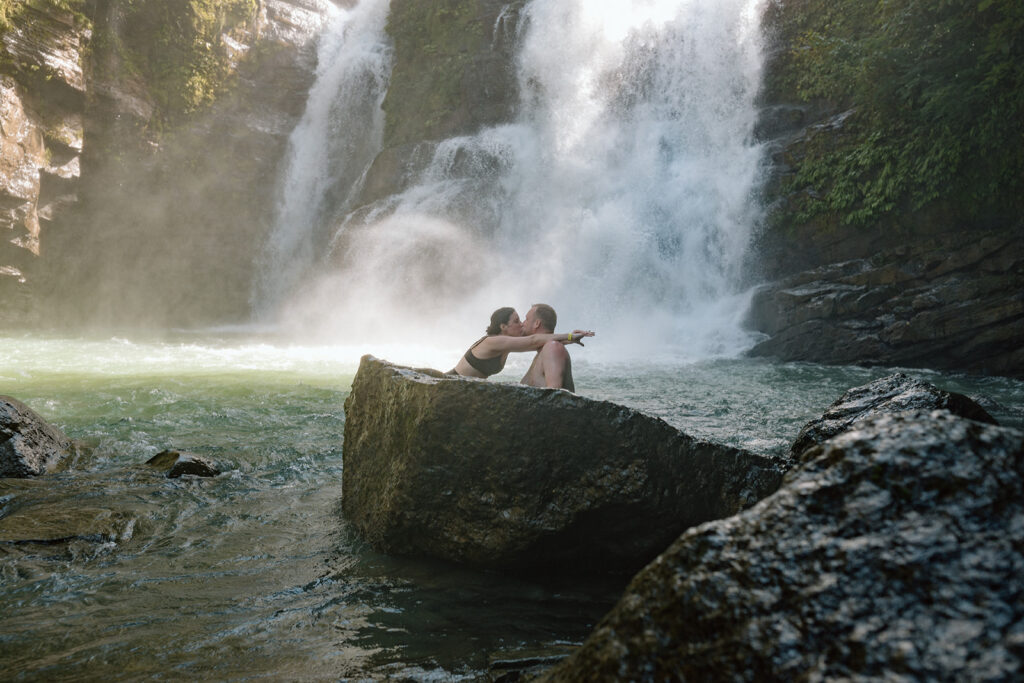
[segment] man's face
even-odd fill
[[[538,321],[536,317],[536,307],[531,307],[529,311],[527,312],[526,317],[523,323],[523,330],[522,335],[527,336],[531,335],[536,332]]]

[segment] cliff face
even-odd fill
[[[749,323],[771,337],[756,353],[788,359],[956,368],[1015,375],[1023,374],[1024,247],[1018,237],[1024,212],[1024,15],[1013,0],[999,0],[966,7],[911,0],[879,14],[866,0],[775,0],[766,5],[765,28],[770,44],[759,136],[772,151],[772,174],[763,194],[769,217],[751,256],[753,279],[771,281],[756,298]],[[274,219],[279,166],[313,78],[316,57],[312,42],[331,0],[0,0],[0,291],[4,321],[23,320],[44,310],[72,322],[182,325],[245,320],[256,258]],[[525,0],[391,0],[387,31],[394,48],[382,145],[351,206],[369,213],[417,180],[440,141],[514,119],[518,98],[514,61]],[[480,171],[463,162],[467,177]]]
[[[19,317],[29,310],[31,286],[29,277],[41,253],[42,232],[75,197],[75,188],[80,175],[80,159],[83,148],[83,111],[86,88],[82,54],[91,40],[91,25],[83,16],[47,3],[2,4],[0,15],[0,190],[0,295],[6,303],[0,312],[0,323]]]
[[[760,134],[772,151],[772,174],[764,195],[770,214],[754,253],[758,276],[773,281],[755,297],[750,326],[771,336],[754,353],[790,360],[937,367],[1016,375],[1024,375],[1024,294],[1024,248],[1020,240],[1024,174],[1024,87],[1023,15],[1018,4],[1001,0],[976,6],[942,6],[912,0],[879,13],[873,3],[851,0],[825,4],[811,0],[778,0],[768,5],[764,24],[772,46],[766,73]]]
[[[302,109],[316,64],[313,40],[329,6],[328,0],[220,0],[213,2],[146,0],[97,0],[69,2],[36,0],[4,6],[0,85],[3,144],[0,153],[0,226],[11,234],[0,243],[0,294],[17,304],[1,312],[6,321],[43,323],[186,324],[238,318],[246,313],[253,258],[272,217],[277,166]]]

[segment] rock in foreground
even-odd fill
[[[578,652],[548,673],[548,681],[677,680],[1019,680],[1024,673],[1024,499],[1024,433],[959,418],[946,411],[919,411],[876,417],[808,452],[801,468],[791,471],[779,491],[747,512],[690,530],[634,579],[619,603],[602,621]]]
[[[692,439],[663,421],[611,403],[593,401],[567,392],[443,376],[435,371],[416,371],[364,356],[345,406],[343,512],[376,548],[388,553],[427,555],[484,567],[551,572],[636,571],[687,528],[747,508],[778,488],[782,475],[780,462],[735,448]]]
[[[832,404],[821,417],[807,423],[802,429],[791,448],[791,455],[796,459],[809,448],[847,430],[857,421],[882,414],[902,412],[909,410],[926,410],[945,409],[956,415],[988,424],[997,424],[996,420],[976,402],[961,394],[942,390],[931,384],[902,373],[894,373],[863,386],[850,389]]]
[[[0,395],[0,477],[20,478],[39,475],[58,470],[63,460],[72,454],[73,444],[60,430],[49,424],[30,408],[12,397]]]

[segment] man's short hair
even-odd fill
[[[555,329],[557,321],[557,316],[555,311],[550,305],[544,304],[534,304],[535,311],[535,315],[544,327],[549,333],[553,333]]]

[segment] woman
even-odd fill
[[[557,341],[565,343],[578,343],[583,337],[593,336],[593,332],[577,330],[567,334],[535,334],[522,337],[523,325],[517,312],[512,307],[504,307],[494,311],[491,317],[486,336],[474,343],[448,374],[455,374],[467,377],[486,378],[499,372],[503,369],[509,353],[514,352],[539,351],[548,341]]]

